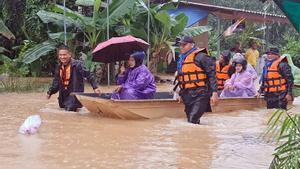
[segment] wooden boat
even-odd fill
[[[90,112],[97,113],[101,116],[105,117],[131,120],[136,119],[149,119],[165,117],[169,117],[176,118],[185,117],[184,108],[183,104],[178,102],[172,98],[174,96],[167,92],[161,92],[156,94],[155,99],[149,100],[111,100],[110,98],[111,94],[101,94],[100,96],[96,94],[86,93],[74,93],[78,99]],[[265,107],[265,101],[261,98],[227,98],[225,99],[220,99],[217,106],[212,106],[213,112],[227,112],[239,110],[252,110],[256,108],[260,108]]]

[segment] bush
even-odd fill
[[[282,52],[280,53],[286,53],[291,55],[293,62],[295,65],[296,66],[300,68],[300,39],[297,37],[289,35],[285,35],[284,39],[285,41],[284,45],[282,47]]]
[[[292,113],[288,112],[284,110],[277,110],[270,119],[268,123],[268,128],[264,136],[269,140],[277,142],[277,146],[273,155],[274,157],[270,165],[269,169],[298,169],[300,166],[300,148],[299,150],[300,142],[300,114]]]
[[[12,77],[3,77],[0,81],[0,92],[33,92],[31,91],[40,92],[45,91],[48,87],[50,83],[50,80],[46,79],[30,78]]]

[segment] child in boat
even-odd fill
[[[127,100],[148,99],[153,99],[155,94],[156,90],[155,80],[154,77],[148,69],[143,63],[143,60],[145,56],[145,52],[136,52],[132,54],[131,54],[128,61],[129,68],[126,71],[124,67],[121,67],[120,72],[117,79],[117,84],[119,85],[115,91],[113,93],[111,98],[114,99]]]
[[[233,66],[234,66],[236,71],[235,72],[230,79],[225,82],[225,87],[220,96],[221,98],[230,97],[254,97],[256,94],[255,86],[253,82],[252,76],[247,70],[246,72],[247,65],[247,61],[244,59],[237,59],[233,62]]]
[[[256,71],[253,67],[253,66],[248,63],[247,64],[246,72],[247,70],[251,75],[252,79],[255,80],[257,79],[258,75]],[[236,53],[233,57],[232,61],[234,62],[236,60],[244,59],[246,58],[242,55],[244,54],[238,53]]]

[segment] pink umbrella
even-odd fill
[[[128,35],[129,36],[118,37],[114,37],[108,40],[97,45],[97,46],[93,51],[93,59],[91,60],[98,62],[109,63],[118,61],[127,60],[130,54],[131,54],[136,51],[144,51],[148,49],[149,45],[148,43],[141,39]]]

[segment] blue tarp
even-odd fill
[[[195,7],[181,6],[176,9],[170,10],[167,12],[171,15],[173,15],[177,16],[178,14],[183,13],[189,17],[187,27],[189,27],[200,21],[208,16],[209,12],[205,10],[201,10],[201,9]]]

